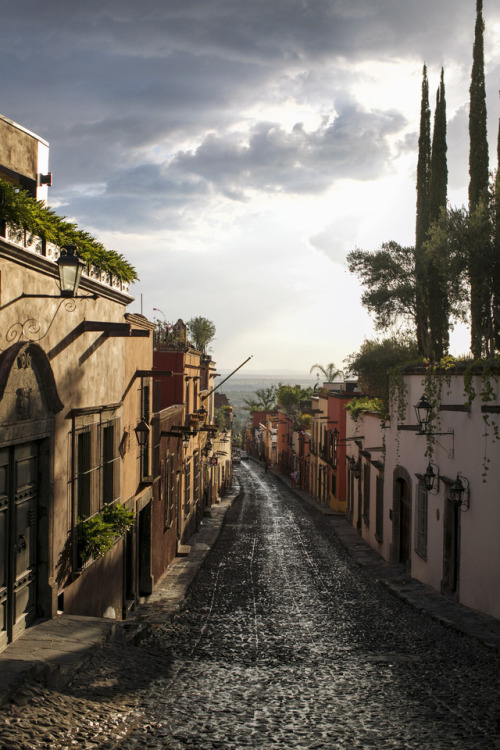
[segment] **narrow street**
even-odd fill
[[[470,638],[459,636],[403,604],[361,571],[340,546],[328,525],[328,518],[305,506],[275,477],[249,461],[236,470],[244,494],[228,512],[223,531],[191,589],[185,608],[167,628],[159,628],[148,642],[125,650],[113,643],[101,650],[62,694],[32,685],[17,700],[18,713],[0,720],[0,746],[7,748],[158,748],[203,750],[244,748],[302,750],[325,748],[464,749],[499,748],[499,669],[494,656]]]

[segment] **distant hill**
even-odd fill
[[[245,407],[245,399],[252,399],[255,395],[256,391],[263,388],[267,388],[280,383],[288,385],[299,385],[304,388],[314,386],[317,382],[314,374],[296,372],[275,373],[271,371],[251,371],[244,374],[238,372],[221,385],[217,392],[226,395],[233,410],[236,421],[246,423],[250,418],[249,412]],[[220,377],[216,378],[214,388],[220,383],[232,372],[220,370]]]

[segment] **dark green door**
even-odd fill
[[[0,649],[17,638],[36,617],[37,561],[36,556],[37,542],[36,537],[37,523],[38,461],[37,443],[33,442],[16,446],[0,449],[0,604],[1,610],[0,633]]]

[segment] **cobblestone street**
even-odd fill
[[[0,745],[4,748],[156,748],[210,750],[247,748],[300,750],[326,748],[451,749],[499,748],[500,682],[497,657],[469,637],[457,635],[398,600],[356,566],[333,535],[327,518],[304,506],[277,478],[246,462],[238,469],[243,495],[228,512],[222,534],[192,586],[183,611],[140,646],[122,646],[114,641],[98,651],[63,692],[29,684],[0,720]]]

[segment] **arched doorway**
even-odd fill
[[[397,467],[394,472],[393,485],[393,546],[392,559],[394,563],[403,564],[409,569],[411,561],[411,515],[412,511],[411,494],[411,481],[408,473],[403,467]]]
[[[52,505],[50,494],[50,459],[54,425],[54,416],[63,406],[58,397],[50,364],[43,350],[35,343],[19,342],[0,354],[0,422],[2,426],[0,441],[0,649],[17,638],[38,616],[52,616],[54,595],[49,584],[49,527],[47,523]]]

